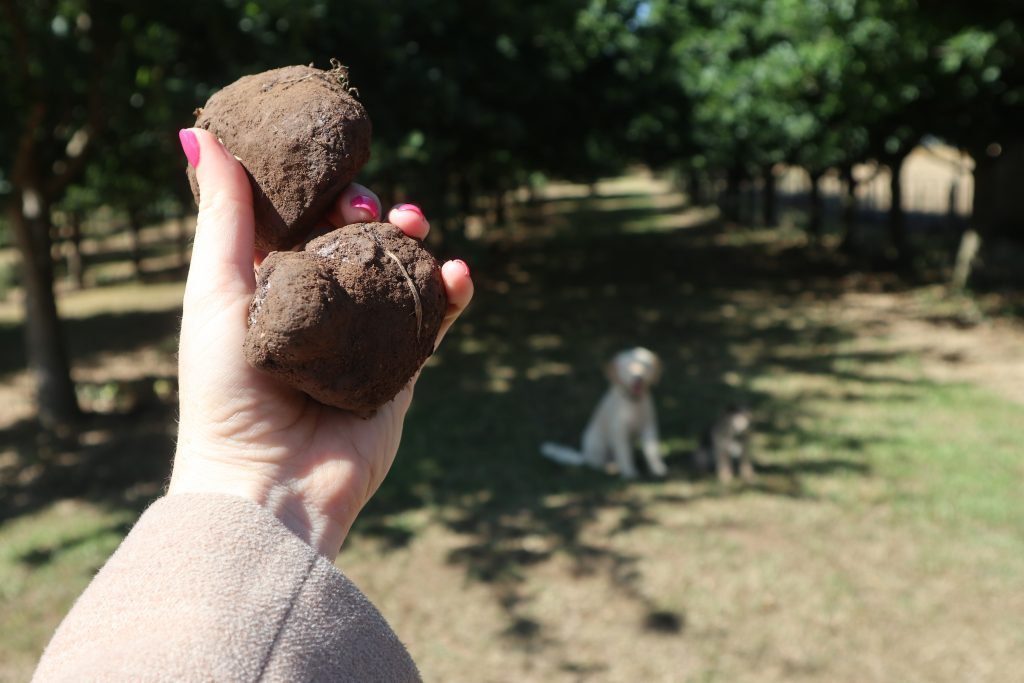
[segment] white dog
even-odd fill
[[[618,353],[607,366],[610,387],[599,404],[582,435],[582,451],[551,443],[541,444],[541,454],[565,465],[588,465],[602,469],[613,463],[623,478],[634,478],[637,474],[632,448],[638,442],[652,474],[659,477],[665,476],[667,469],[661,458],[656,413],[650,390],[651,386],[657,382],[661,372],[661,363],[657,356],[647,349],[638,347]]]

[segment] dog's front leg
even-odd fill
[[[667,474],[667,468],[660,455],[660,442],[657,425],[652,419],[641,434],[641,448],[651,473],[655,476],[664,478]]]
[[[637,475],[636,469],[633,463],[629,437],[624,430],[614,430],[610,437],[612,453],[621,476],[627,479],[634,479]]]
[[[596,469],[605,469],[607,464],[607,457],[605,444],[598,430],[593,425],[589,425],[584,433],[581,442],[582,452],[584,460],[588,465]]]
[[[748,435],[744,435],[740,442],[741,450],[739,470],[741,478],[748,483],[753,481],[755,474],[751,456],[749,439]]]
[[[727,447],[721,443],[721,439],[716,439],[714,446],[717,474],[719,481],[724,484],[730,483],[733,479],[733,475],[731,459],[731,455]]]

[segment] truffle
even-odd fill
[[[439,264],[420,243],[389,223],[360,223],[338,229],[309,241],[300,252],[272,252],[259,268],[256,293],[250,305],[249,326],[244,346],[247,362],[323,403],[367,417],[397,394],[407,384],[431,353],[448,304]]]
[[[227,149],[238,158],[248,174],[252,185],[256,228],[256,248],[265,251],[288,249],[303,242],[344,188],[351,182],[370,156],[371,124],[365,109],[350,93],[345,68],[337,64],[333,70],[326,71],[307,66],[290,66],[244,77],[215,93],[197,114],[196,127],[207,129],[218,137]],[[195,200],[199,202],[199,190],[194,170],[189,166],[188,173]]]

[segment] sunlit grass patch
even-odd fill
[[[0,668],[0,680],[27,680],[44,645],[72,602],[82,591],[96,571],[119,544],[136,515],[134,511],[123,509],[109,509],[104,506],[71,500],[50,505],[33,513],[6,522],[0,528],[0,635],[4,664]]]

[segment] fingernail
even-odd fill
[[[179,132],[179,139],[185,154],[189,163],[193,168],[197,167],[200,160],[200,146],[197,138],[194,132],[189,129],[181,129]]]
[[[470,270],[468,266],[465,262],[460,259],[456,259],[452,262],[459,264],[463,268],[465,275],[470,276]]]
[[[425,219],[424,214],[418,206],[411,204],[399,204],[394,207],[394,210],[403,211],[410,211],[414,212],[420,216],[420,217]]]
[[[352,208],[364,210],[368,212],[372,220],[376,220],[379,216],[377,205],[372,198],[366,195],[359,195],[351,200],[350,205]]]

